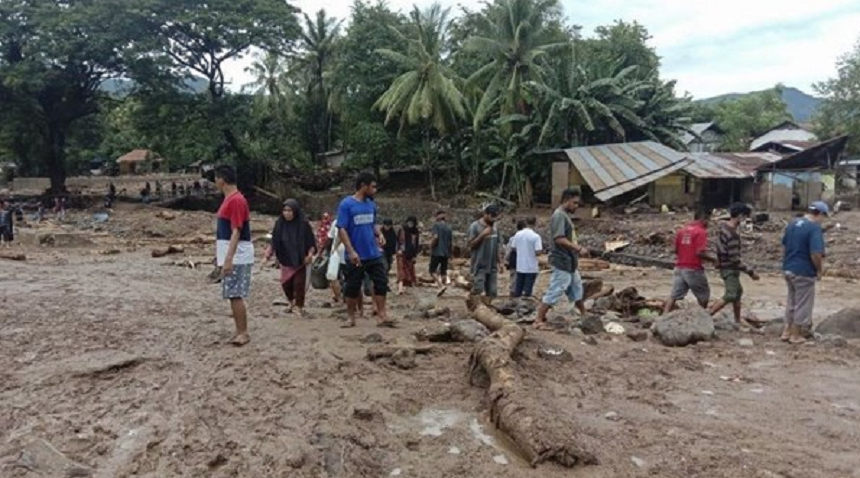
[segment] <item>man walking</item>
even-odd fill
[[[229,300],[236,328],[235,336],[230,341],[233,345],[242,346],[249,342],[247,311],[245,300],[249,297],[252,267],[254,262],[254,247],[251,238],[249,206],[245,198],[236,188],[236,171],[230,166],[224,165],[217,168],[215,172],[216,186],[225,196],[217,214],[216,241],[216,265],[221,268],[223,298]]]
[[[339,206],[336,221],[338,236],[347,254],[344,291],[348,307],[348,322],[342,327],[356,327],[355,319],[361,294],[365,273],[369,277],[373,285],[373,299],[379,327],[392,327],[395,323],[387,318],[386,303],[386,296],[389,290],[387,269],[380,246],[385,246],[385,240],[376,225],[377,207],[373,199],[377,189],[376,177],[369,173],[362,173],[357,176],[355,194],[344,199]]]
[[[826,203],[818,201],[813,203],[804,217],[793,220],[786,228],[782,242],[784,249],[783,269],[787,288],[787,295],[785,317],[785,326],[781,339],[792,344],[801,344],[805,343],[804,332],[812,326],[812,314],[814,306],[816,281],[821,279],[823,272],[823,261],[825,254],[825,246],[821,224],[829,214],[829,208]]]
[[[575,228],[569,215],[575,213],[580,203],[580,193],[574,189],[567,189],[562,194],[561,204],[552,215],[550,227],[551,249],[549,257],[549,263],[553,268],[549,288],[543,297],[538,310],[535,327],[539,329],[547,328],[546,317],[549,310],[557,304],[563,295],[567,296],[570,302],[574,303],[581,314],[585,315],[585,308],[583,298],[584,291],[581,277],[578,271],[578,256],[588,257],[588,251],[577,243]]]
[[[738,231],[740,223],[751,216],[751,209],[747,204],[737,203],[730,207],[730,220],[721,222],[717,244],[717,267],[724,282],[725,290],[723,298],[715,303],[709,310],[710,315],[714,315],[722,310],[727,304],[732,304],[735,322],[740,325],[750,327],[741,318],[741,309],[743,289],[740,279],[740,273],[746,273],[755,281],[759,280],[757,273],[742,262],[741,257],[741,239]]]
[[[496,224],[500,214],[499,208],[493,204],[485,208],[482,218],[472,223],[469,228],[467,237],[469,247],[471,251],[470,270],[473,282],[472,291],[473,296],[485,296],[484,303],[489,304],[498,294],[498,272],[503,259],[500,243],[499,233]]]
[[[531,297],[533,294],[533,289],[539,270],[537,255],[541,253],[543,249],[541,237],[534,230],[536,223],[536,219],[533,215],[525,220],[525,227],[514,235],[512,239],[511,244],[513,251],[516,255],[516,261],[514,265],[516,273],[515,285],[513,295],[514,298],[524,297]]]
[[[716,261],[714,257],[708,254],[708,236],[707,229],[711,212],[704,209],[698,209],[694,214],[694,221],[686,225],[676,234],[675,245],[676,261],[671,295],[664,308],[664,314],[670,313],[674,309],[676,301],[683,300],[691,290],[701,308],[707,309],[710,298],[710,289],[707,277],[704,270],[703,261],[712,262]]]
[[[440,210],[436,212],[436,221],[433,226],[432,231],[430,267],[430,274],[439,289],[439,295],[444,294],[445,287],[449,282],[448,273],[449,261],[452,254],[453,246],[453,232],[448,222],[447,224],[445,211]]]

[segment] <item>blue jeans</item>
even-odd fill
[[[537,273],[518,273],[516,275],[515,286],[513,296],[516,298],[525,296],[530,298],[533,294],[533,290],[537,277]]]
[[[584,291],[582,280],[579,271],[569,272],[557,269],[553,269],[549,287],[542,300],[543,304],[550,306],[554,306],[559,302],[563,295],[566,295],[570,302],[574,303],[583,299]]]

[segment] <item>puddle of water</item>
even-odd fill
[[[482,425],[478,420],[476,416],[472,420],[469,427],[472,432],[474,437],[483,444],[489,446],[496,446],[495,442],[492,436],[486,434]]]
[[[445,430],[453,427],[464,420],[468,414],[460,411],[454,410],[425,409],[420,412],[417,417],[423,427],[420,433],[423,436],[431,436],[438,437],[442,435]]]

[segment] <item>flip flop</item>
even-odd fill
[[[247,337],[241,340],[237,337],[233,337],[235,338],[231,339],[230,344],[236,347],[241,347],[246,345],[250,342],[250,338]]]
[[[441,298],[445,293],[447,290],[447,286],[443,286],[436,294],[437,298]]]

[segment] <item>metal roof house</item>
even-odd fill
[[[784,152],[780,149],[789,149],[785,153],[792,153],[801,151],[807,147],[818,142],[818,139],[814,133],[807,129],[791,121],[786,121],[770,129],[752,140],[750,147],[750,151],[768,152]]]
[[[696,123],[691,125],[688,131],[684,133],[682,139],[688,151],[696,153],[705,152],[713,152],[717,150],[723,142],[724,136],[724,131],[714,122],[707,122],[705,123]]]

